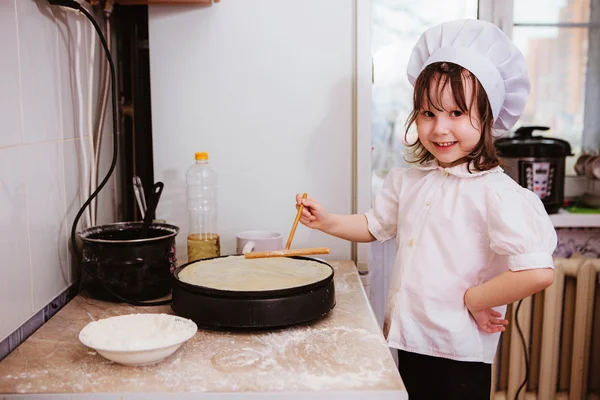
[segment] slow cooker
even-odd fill
[[[504,162],[503,167],[506,173],[522,186],[533,191],[542,201],[548,214],[556,213],[563,206],[564,198],[565,162],[567,156],[571,156],[571,145],[566,141],[561,139],[532,135],[535,130],[546,131],[550,127],[540,126],[525,126],[517,129],[512,137],[500,138],[495,141],[496,147]]]

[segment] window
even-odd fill
[[[598,148],[592,143],[583,146],[584,128],[584,117],[586,112],[597,112],[597,110],[586,109],[586,90],[598,91],[586,83],[587,63],[591,51],[596,51],[589,44],[590,30],[593,29],[590,23],[590,0],[513,0],[512,39],[526,57],[531,84],[531,95],[518,125],[538,125],[551,127],[543,135],[564,139],[570,143],[574,154],[578,155],[582,151],[597,152]],[[574,174],[573,167],[577,157],[567,157],[567,174]]]

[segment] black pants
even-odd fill
[[[399,372],[408,392],[410,400],[489,400],[491,387],[491,364],[479,362],[465,362],[418,354],[399,350]]]

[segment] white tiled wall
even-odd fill
[[[68,287],[74,281],[73,264],[70,254],[69,237],[73,220],[84,199],[80,192],[83,173],[83,156],[81,143],[90,145],[89,88],[97,95],[99,60],[104,59],[96,39],[94,52],[90,50],[93,28],[86,18],[73,12],[49,6],[46,0],[0,0],[0,341],[6,337]],[[114,177],[101,194],[97,224],[116,221],[115,195],[116,187]],[[112,133],[111,118],[107,117],[105,122],[100,174],[104,176],[110,162],[112,147]],[[96,99],[92,97],[92,111],[96,112]],[[90,54],[94,54],[94,66],[90,68]],[[78,48],[80,52],[79,63],[76,54]],[[88,82],[91,73],[92,87]]]

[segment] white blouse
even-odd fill
[[[450,168],[442,168],[434,161],[408,169],[393,169],[388,175],[379,193],[374,197],[372,209],[367,212],[368,228],[377,240],[384,241],[395,237],[398,248],[391,278],[383,328],[390,347],[417,353],[463,361],[493,362],[500,333],[489,334],[479,330],[464,304],[464,295],[467,289],[481,284],[508,270],[516,271],[529,269],[553,267],[552,255],[557,243],[556,231],[540,199],[531,191],[521,187],[498,167],[488,171],[468,173],[466,163]],[[504,315],[507,306],[494,308]]]

